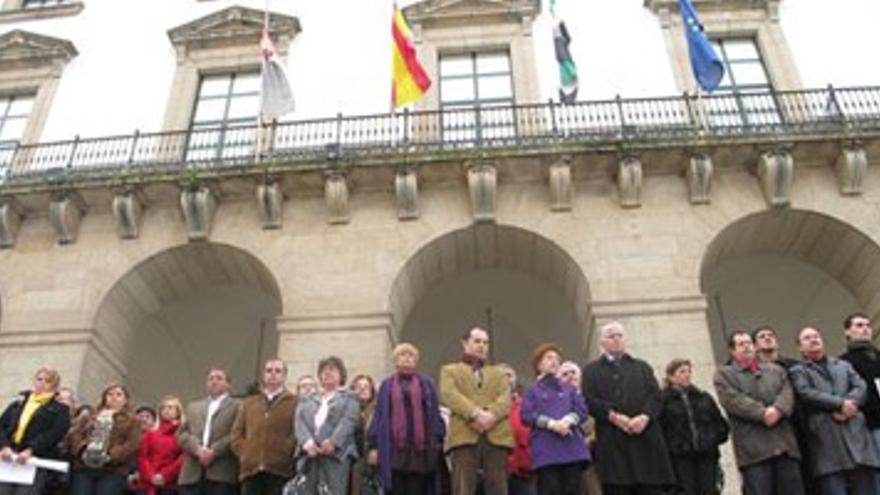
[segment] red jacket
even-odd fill
[[[529,477],[533,474],[531,458],[530,437],[530,431],[528,427],[521,422],[520,413],[522,402],[522,397],[518,394],[514,394],[511,399],[511,406],[509,419],[514,438],[514,447],[511,451],[508,457],[508,473],[516,475],[520,477]]]
[[[161,474],[164,479],[164,488],[175,488],[183,459],[183,452],[178,444],[175,435],[180,423],[174,423],[162,421],[156,429],[146,432],[142,439],[138,461],[138,468],[142,486],[146,488],[148,495],[155,495],[157,487],[153,485],[152,479],[155,474]]]

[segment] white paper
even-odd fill
[[[879,396],[880,394],[880,378],[875,378],[874,381],[875,388]]]
[[[68,472],[69,468],[69,463],[62,461],[32,457],[28,462],[28,464],[32,464],[38,468],[64,473]]]
[[[29,462],[23,465],[8,462],[0,461],[0,482],[24,485],[33,485],[37,468],[34,464]]]

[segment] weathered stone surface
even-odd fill
[[[868,170],[868,162],[866,154],[863,148],[859,146],[846,146],[841,149],[835,164],[836,173],[841,195],[853,196],[862,194],[863,186]]]
[[[497,170],[493,165],[486,163],[479,162],[471,165],[467,168],[467,178],[472,214],[474,222],[490,222],[495,221],[497,196]]]
[[[617,175],[617,181],[620,205],[624,208],[636,208],[641,206],[641,200],[643,181],[643,176],[642,163],[638,158],[632,157],[625,157],[619,163]]]
[[[262,229],[280,229],[283,221],[283,202],[284,198],[277,181],[265,181],[258,184],[256,188],[256,194],[257,206],[262,222]]]
[[[55,233],[56,241],[60,244],[67,244],[75,242],[78,234],[81,221],[85,213],[86,209],[83,202],[76,193],[60,193],[51,199],[49,214],[51,223]]]
[[[111,207],[116,221],[117,233],[121,239],[134,239],[138,237],[142,221],[143,211],[143,202],[139,195],[134,191],[130,190],[124,190],[114,194]]]
[[[207,240],[210,234],[212,228],[214,217],[217,207],[217,202],[213,193],[209,188],[203,186],[196,189],[190,190],[186,189],[180,192],[180,206],[186,227],[187,237],[190,241],[200,241]]]
[[[416,169],[408,167],[398,170],[395,176],[395,194],[397,210],[397,217],[401,220],[408,220],[418,218],[420,214],[419,205],[419,196],[418,175]]]
[[[789,206],[791,199],[791,191],[794,178],[794,166],[793,159],[789,153],[781,150],[775,150],[763,153],[760,158],[758,166],[758,175],[765,200],[770,207],[777,208]]]
[[[349,186],[347,178],[344,173],[337,171],[330,171],[325,175],[324,188],[324,194],[327,211],[327,221],[331,224],[344,224],[350,222],[349,197]]]
[[[572,185],[570,157],[566,156],[550,164],[548,172],[549,178],[550,202],[550,207],[551,211],[570,211],[572,207]]]

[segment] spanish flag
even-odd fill
[[[430,79],[417,59],[412,40],[412,34],[400,8],[394,3],[394,15],[392,23],[392,78],[392,104],[394,108],[410,104],[421,98],[431,85]]]

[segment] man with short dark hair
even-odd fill
[[[763,325],[753,330],[751,335],[756,355],[761,361],[765,362],[778,364],[787,370],[799,362],[797,359],[782,356],[779,351],[778,336],[774,328],[768,325]]]
[[[804,491],[799,462],[801,456],[792,425],[784,419],[791,415],[794,409],[794,393],[785,370],[776,364],[763,362],[757,359],[750,334],[744,329],[731,334],[728,339],[728,347],[731,358],[730,363],[718,369],[714,377],[714,383],[720,403],[728,415],[737,463],[742,475],[744,495],[802,495]]]
[[[792,368],[791,373],[793,383],[810,428],[808,439],[812,474],[816,477],[823,495],[846,494],[848,484],[853,495],[875,495],[876,483],[876,469],[880,468],[880,458],[860,409],[865,400],[866,384],[848,362],[826,355],[823,340],[819,331],[812,327],[805,327],[798,335],[799,347],[804,361]]]
[[[262,388],[260,392],[247,398],[242,404],[232,430],[231,446],[240,461],[240,477],[243,495],[281,495],[285,481],[293,476],[292,456],[295,444],[294,417],[297,402],[293,394],[286,388],[287,366],[283,360],[277,358],[266,361],[263,371]]]
[[[443,366],[440,375],[440,397],[442,405],[448,407],[451,412],[448,441],[452,462],[451,482],[453,495],[474,495],[477,491],[479,469],[483,472],[484,490],[485,495],[508,495],[506,464],[508,452],[513,446],[513,438],[510,425],[507,419],[510,406],[510,391],[508,379],[497,367],[488,365],[489,334],[481,327],[473,327],[462,337],[463,355],[461,361]]]
[[[862,379],[866,382],[867,388],[866,400],[862,409],[867,425],[871,432],[876,447],[880,450],[880,351],[872,344],[873,332],[871,321],[867,316],[861,313],[855,313],[848,316],[843,323],[847,344],[847,352],[839,357],[850,363]]]
[[[238,483],[239,465],[238,460],[231,450],[231,430],[239,409],[240,401],[229,396],[231,382],[228,374],[224,369],[213,367],[208,370],[206,378],[206,387],[207,397],[189,404],[186,409],[185,420],[176,433],[178,443],[184,452],[184,456],[178,480],[181,495],[234,495],[238,493]]]
[[[673,469],[658,420],[662,406],[661,393],[652,368],[647,362],[633,357],[626,352],[626,337],[623,324],[612,321],[601,328],[599,342],[603,352],[600,357],[584,366],[582,374],[582,392],[589,405],[591,414],[595,419],[596,436],[595,460],[604,495],[636,494],[640,495],[657,494],[675,482]]]

